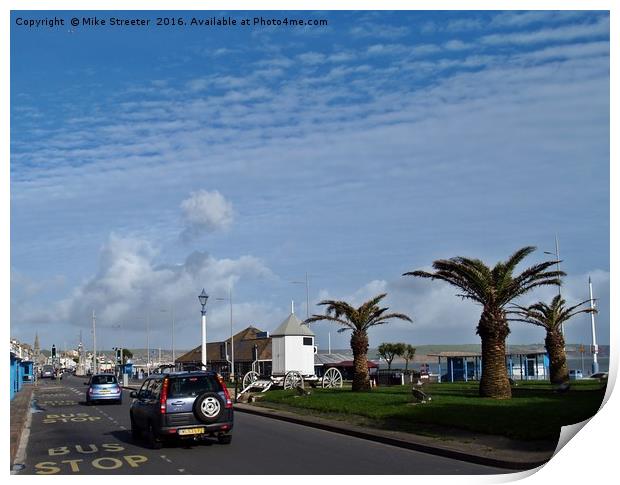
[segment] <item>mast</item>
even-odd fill
[[[593,296],[591,277],[589,277],[590,308],[592,311],[590,312],[591,320],[592,346],[592,354],[593,358],[592,367],[592,374],[599,372],[598,355],[598,346],[596,340],[595,318],[594,316],[595,306]]]

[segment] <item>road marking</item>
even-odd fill
[[[92,463],[92,466],[98,469],[106,470],[110,470],[117,469],[123,466],[123,462],[117,458],[107,457],[96,458]],[[102,463],[105,461],[112,462],[112,466],[104,466]]]
[[[166,455],[160,455],[161,458],[169,463],[171,463],[173,462],[169,459],[168,459]]]
[[[80,463],[90,464],[94,468],[102,470],[112,470],[120,468],[124,465],[123,459],[129,467],[135,468],[148,461],[148,457],[141,455],[123,455],[118,457],[112,457],[106,456],[94,458],[93,460],[84,462],[84,459],[71,459],[63,460],[59,463],[52,461],[42,462],[35,464],[36,474],[41,475],[58,474],[63,469],[62,464],[69,465],[69,472],[76,473],[87,470],[80,469]]]

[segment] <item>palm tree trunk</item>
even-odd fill
[[[568,369],[564,347],[565,347],[565,342],[560,330],[558,328],[554,329],[547,329],[547,334],[545,340],[545,346],[549,355],[550,365],[550,381],[555,384],[560,384],[569,380]]]
[[[366,332],[355,330],[352,334],[350,342],[354,360],[353,365],[354,371],[352,387],[352,391],[363,391],[370,390],[370,383],[368,373],[367,353],[368,351],[368,337]]]
[[[508,324],[504,312],[501,310],[492,311],[485,309],[481,316],[477,331],[481,338],[482,356],[482,373],[479,388],[479,395],[482,397],[488,397],[496,399],[509,399],[512,397],[510,384],[506,366],[505,345],[505,341],[509,331]]]

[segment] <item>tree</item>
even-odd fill
[[[352,330],[350,343],[354,359],[354,373],[352,390],[356,392],[370,389],[367,358],[368,346],[368,336],[367,332],[371,327],[387,323],[391,319],[399,319],[411,322],[411,318],[406,315],[398,313],[387,313],[388,307],[381,308],[378,304],[387,295],[383,293],[367,301],[357,308],[344,301],[328,300],[321,301],[319,305],[326,306],[325,315],[313,315],[307,319],[306,323],[324,320],[333,322],[343,327],[337,332]]]
[[[126,364],[128,359],[129,359],[133,358],[133,354],[129,349],[123,348],[122,351],[122,358],[123,364]]]
[[[405,348],[405,344],[401,343],[381,343],[378,348],[377,351],[380,356],[385,359],[388,365],[388,370],[391,369],[391,365],[394,358],[399,355],[403,353]]]
[[[400,344],[404,347],[402,352],[399,355],[404,359],[406,363],[405,367],[405,371],[407,371],[409,362],[414,359],[416,348],[414,347],[410,344]]]
[[[407,275],[445,281],[458,288],[463,292],[456,296],[471,300],[482,306],[482,311],[476,332],[481,337],[482,357],[482,372],[479,388],[480,396],[498,399],[511,399],[511,391],[505,360],[506,338],[510,332],[505,307],[515,299],[538,287],[548,285],[561,285],[560,277],[566,274],[560,271],[547,271],[559,261],[546,261],[525,269],[521,274],[513,275],[516,266],[537,248],[529,246],[518,250],[504,262],[498,262],[492,269],[480,260],[461,257],[456,257],[446,260],[437,260],[433,262],[434,273],[423,271],[416,271],[405,273]]]
[[[549,355],[550,373],[551,383],[560,384],[568,381],[569,377],[565,349],[565,341],[561,330],[562,324],[577,314],[596,312],[595,309],[587,308],[577,309],[591,300],[586,300],[569,308],[565,307],[565,300],[560,295],[556,295],[550,305],[540,302],[526,307],[517,305],[513,305],[514,310],[508,313],[517,315],[516,318],[508,318],[512,321],[520,321],[543,327],[546,331],[545,347]]]

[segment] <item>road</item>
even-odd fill
[[[124,391],[123,404],[101,404],[86,406],[84,400],[86,387],[83,383],[85,379],[70,376],[58,381],[42,380],[35,391],[35,404],[24,461],[25,467],[19,474],[51,475],[56,474],[263,474],[473,474],[509,473],[505,470],[473,464],[400,448],[240,412],[235,413],[234,439],[230,445],[220,445],[215,440],[202,443],[165,445],[161,450],[149,450],[144,442],[131,439],[129,416],[130,397],[128,391]]]

